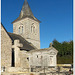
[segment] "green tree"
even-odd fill
[[[61,43],[59,42],[55,39],[53,41],[53,45],[52,46],[58,50],[58,62],[61,63],[73,63],[73,41],[72,40],[69,42],[65,41]],[[68,60],[68,58],[69,58],[69,59]],[[60,59],[60,60],[59,61],[59,59]]]
[[[53,41],[53,47],[57,49],[59,51],[58,55],[62,56],[61,47],[61,43],[59,43],[55,38]]]

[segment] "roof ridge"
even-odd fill
[[[10,38],[12,40],[11,36],[9,34],[3,24],[1,23],[2,28],[3,27],[7,34]]]
[[[53,47],[49,47],[49,48],[37,49],[29,51],[29,52],[38,51],[42,51],[43,49],[43,51],[47,50],[51,49],[49,50],[53,49],[58,52],[58,50],[57,50]]]

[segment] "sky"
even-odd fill
[[[48,48],[50,43],[55,39],[59,41],[60,42],[73,40],[73,1],[71,0],[28,0],[28,2],[33,13],[35,17],[41,21],[40,26],[40,38],[41,48]],[[4,26],[5,27],[7,31],[12,33],[13,31],[13,24],[11,24],[19,15],[24,2],[24,0],[2,0],[1,3],[1,21]]]

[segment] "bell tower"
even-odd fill
[[[29,42],[33,44],[36,48],[40,49],[40,38],[39,25],[40,21],[36,18],[35,17],[32,12],[28,3],[27,0],[25,0],[21,10],[20,14],[18,18],[12,22],[13,24],[13,33],[18,34],[22,36],[24,38]]]

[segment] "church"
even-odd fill
[[[13,33],[7,32],[7,31],[3,25],[2,23],[1,26],[1,72],[2,74],[0,75],[27,75],[23,73],[27,72],[32,72],[32,68],[35,67],[53,66],[57,66],[57,55],[58,51],[53,47],[52,48],[52,43],[51,43],[49,48],[40,49],[40,31],[39,33],[40,22],[33,14],[27,1],[28,0],[25,0],[20,13],[19,17],[12,22],[13,26]],[[29,67],[29,71],[28,70]]]

